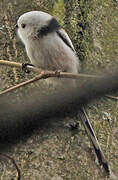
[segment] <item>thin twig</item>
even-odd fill
[[[22,64],[20,63],[15,62],[11,61],[4,60],[0,60],[0,65],[12,67],[20,68],[21,69],[22,68]],[[27,66],[28,70],[34,72],[38,72],[38,74],[40,69],[32,66]]]
[[[19,88],[27,85],[41,79],[45,79],[51,77],[67,78],[75,79],[86,78],[101,78],[101,76],[92,75],[84,74],[76,74],[64,72],[59,72],[59,74],[54,71],[51,71],[43,70],[39,68],[28,65],[27,68],[30,72],[31,71],[38,73],[38,75],[37,75],[33,78],[27,81],[21,83],[17,85],[5,90],[1,92],[0,91],[0,95],[2,95],[17,89]],[[5,60],[0,60],[0,65],[8,66],[11,67],[22,68],[22,64],[20,63],[13,62]]]
[[[105,95],[105,97],[116,100],[118,100],[118,97],[116,96],[109,95]]]
[[[60,72],[59,77],[62,78],[70,78],[74,79],[87,78],[101,78],[101,76],[94,75],[82,74],[78,73],[80,74],[76,74],[64,72]],[[46,78],[51,77],[57,77],[56,73],[54,72],[56,71],[49,71],[35,67],[28,65],[27,68],[29,71],[35,72],[39,74],[40,73],[43,71],[45,71],[45,74],[48,74],[48,77]],[[20,68],[20,69],[22,68],[22,64],[21,63],[17,63],[12,61],[2,60],[0,60],[0,65],[2,65],[12,67]]]
[[[2,95],[17,89],[21,87],[25,86],[38,80],[43,79],[49,76],[43,72],[33,78],[24,82],[21,83],[17,85],[5,90],[1,92],[0,91],[0,95]]]
[[[0,156],[3,157],[4,157],[11,160],[17,171],[18,176],[17,179],[18,180],[22,179],[21,178],[21,173],[19,168],[17,164],[13,158],[5,154],[1,153],[0,152]]]

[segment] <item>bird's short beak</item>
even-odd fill
[[[17,25],[16,23],[15,28],[18,29],[18,24]]]

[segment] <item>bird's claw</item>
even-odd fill
[[[58,77],[60,77],[60,72],[61,74],[62,70],[56,70],[55,73],[56,77],[60,78]]]
[[[27,63],[22,63],[22,70],[26,73],[30,73],[29,69],[27,68],[28,64],[30,66],[35,66],[33,64]]]

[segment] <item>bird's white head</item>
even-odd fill
[[[36,38],[34,37],[37,36],[37,31],[41,31],[39,30],[43,27],[47,27],[46,26],[52,18],[53,17],[49,14],[41,11],[33,11],[25,13],[24,14],[20,16],[17,22],[18,32],[18,34],[21,39],[26,46],[27,41],[32,38]]]

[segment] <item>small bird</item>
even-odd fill
[[[78,73],[79,67],[79,60],[77,56],[76,52],[70,39],[64,29],[62,29],[60,25],[56,19],[49,14],[41,11],[32,11],[24,14],[20,16],[17,23],[18,29],[18,34],[25,46],[27,54],[32,64],[43,69],[50,70],[59,70],[67,72],[76,73]],[[51,78],[50,78],[49,80],[55,80]],[[60,80],[58,79],[58,84]],[[73,81],[75,80],[71,80],[71,82]],[[68,80],[67,83],[65,84],[68,84]]]
[[[27,54],[32,64],[43,69],[48,70],[59,70],[74,73],[78,73],[78,72],[80,68],[79,58],[77,56],[76,52],[70,39],[68,35],[65,31],[60,25],[56,19],[49,14],[41,11],[32,11],[24,14],[20,16],[17,23],[18,29],[18,34],[25,46]],[[93,145],[94,149],[99,161],[103,166],[105,170],[109,173],[109,168],[107,163],[101,150],[94,132],[86,113],[83,107],[79,110],[79,118],[80,118]],[[50,81],[50,79],[52,84],[54,83],[55,79],[57,83],[61,82],[64,86],[68,86],[69,83],[73,89],[75,85],[75,80],[69,80],[65,79],[64,82],[62,79],[56,78],[50,78],[46,81]]]

